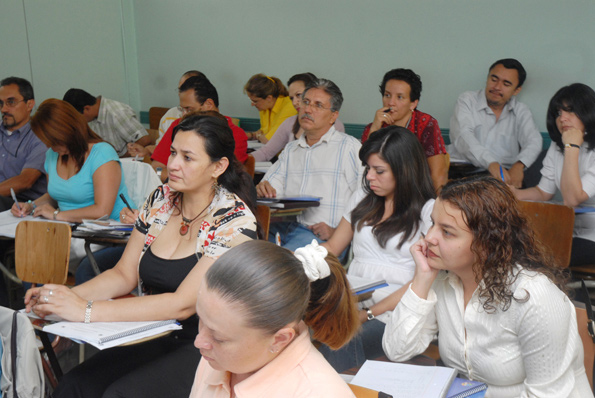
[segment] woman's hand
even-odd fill
[[[576,145],[581,146],[584,141],[584,134],[579,129],[573,128],[562,132],[562,143],[566,145],[567,144],[572,144]]]
[[[130,224],[135,222],[138,217],[139,213],[139,211],[135,209],[131,211],[126,207],[124,207],[120,213],[120,221],[124,223],[128,223]]]
[[[374,132],[381,128],[383,123],[390,125],[394,123],[392,116],[392,109],[384,106],[377,110],[371,127],[370,132]]]
[[[428,247],[424,237],[421,237],[416,243],[411,246],[410,251],[416,266],[415,272],[411,287],[418,297],[426,300],[432,285],[438,274],[439,270],[433,268],[428,264],[427,257],[427,253]]]
[[[87,301],[77,295],[68,288],[62,285],[48,284],[43,286],[30,289],[26,293],[25,298],[26,312],[32,311],[39,316],[43,318],[49,315],[56,315],[67,321],[80,322],[84,321],[85,312]]]
[[[17,206],[15,202],[12,207],[11,210],[11,214],[16,217],[20,217],[21,218],[32,213],[34,207],[32,203],[23,202],[19,202],[20,210]]]
[[[33,212],[33,216],[36,217],[43,217],[47,219],[52,220],[54,217],[54,211],[56,210],[54,207],[47,203],[45,203],[35,208]]]
[[[307,227],[320,239],[326,241],[328,241],[334,233],[335,229],[323,222],[321,222]]]

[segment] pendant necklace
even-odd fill
[[[190,228],[190,224],[194,222],[198,217],[202,215],[205,210],[210,206],[210,203],[195,217],[193,219],[189,219],[183,216],[183,207],[181,202],[180,205],[180,209],[182,217],[182,220],[179,232],[181,236],[185,236],[188,232]]]

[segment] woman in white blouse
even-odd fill
[[[463,377],[484,382],[488,385],[486,397],[593,397],[584,369],[582,344],[578,334],[575,310],[572,303],[563,291],[564,285],[563,271],[553,266],[551,256],[546,256],[517,206],[514,196],[504,183],[486,175],[462,180],[451,181],[441,191],[432,211],[432,226],[425,237],[412,246],[411,251],[416,264],[416,272],[411,284],[388,321],[383,338],[383,349],[392,361],[404,361],[424,351],[438,333],[440,357],[447,366],[457,369]]]
[[[559,190],[566,205],[574,207],[581,205],[595,206],[595,91],[584,84],[576,83],[559,89],[550,101],[547,114],[547,127],[552,143],[543,162],[542,177],[538,186],[522,190],[512,189],[516,197],[521,200],[548,201]],[[595,251],[595,213],[576,214],[570,266],[592,264]]]
[[[352,243],[354,257],[347,274],[371,280],[386,280],[389,286],[375,291],[370,299],[364,301],[359,313],[362,329],[348,345],[337,351],[323,345],[319,349],[338,373],[363,364],[366,359],[374,359],[383,355],[382,340],[386,320],[407,288],[414,274],[415,266],[409,249],[430,226],[430,218],[435,196],[430,173],[422,145],[410,131],[401,126],[389,126],[376,131],[360,148],[359,157],[366,169],[362,188],[353,194],[339,225],[329,240],[323,244],[332,254],[340,254]]]

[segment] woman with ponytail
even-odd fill
[[[311,343],[309,328],[313,338],[337,349],[351,339],[359,325],[354,298],[350,292],[344,271],[337,258],[315,242],[293,252],[265,241],[246,242],[222,255],[208,271],[199,288],[196,311],[200,319],[195,345],[202,354],[190,398],[233,397],[354,397],[349,388]]]
[[[250,78],[244,87],[244,93],[249,97],[252,106],[256,107],[259,111],[261,128],[254,132],[247,133],[249,139],[256,139],[263,143],[267,143],[273,136],[281,124],[288,118],[297,114],[297,112],[293,105],[286,88],[279,78],[262,74],[256,74]]]

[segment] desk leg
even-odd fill
[[[50,362],[52,369],[57,380],[60,381],[63,374],[59,363],[57,359],[56,355],[47,335],[48,334],[44,332],[40,332],[39,334],[46,353]]]
[[[91,243],[87,240],[85,240],[85,242],[84,246],[87,256],[89,259],[91,265],[95,273],[95,275],[99,275],[101,273],[100,269],[99,269],[95,258],[90,248]]]

